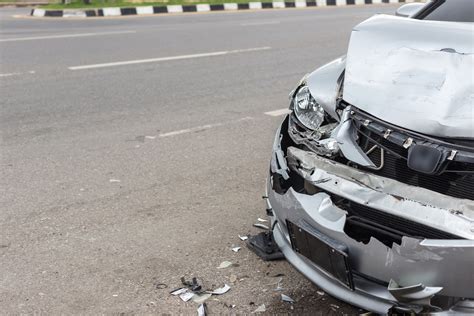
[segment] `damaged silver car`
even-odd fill
[[[408,4],[398,9],[397,16],[377,15],[356,26],[353,30],[346,56],[333,61],[304,77],[290,96],[290,112],[276,134],[267,185],[267,207],[272,219],[273,238],[288,261],[312,281],[331,295],[357,306],[381,314],[410,312],[446,315],[457,314],[474,314],[474,23],[474,0],[443,0],[420,4]]]

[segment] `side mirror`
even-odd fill
[[[410,17],[414,15],[422,9],[425,5],[424,3],[409,3],[399,7],[396,12],[396,16],[405,17]]]

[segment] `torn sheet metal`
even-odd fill
[[[403,218],[407,218],[438,229],[469,239],[474,239],[474,201],[449,197],[423,188],[407,185],[391,179],[381,177],[352,168],[291,146],[288,150],[288,164],[305,179],[314,185],[328,191],[349,199],[355,202],[387,212]],[[323,205],[331,205],[332,203],[327,202]],[[323,179],[328,181],[319,181]]]
[[[356,26],[352,33],[347,55],[344,85],[344,100],[365,111],[381,119],[396,125],[428,135],[444,137],[474,137],[474,78],[472,73],[474,66],[474,27],[472,23],[456,23],[402,18],[385,15],[377,15]]]

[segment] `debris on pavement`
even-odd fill
[[[233,263],[229,261],[224,261],[216,268],[219,269],[223,269],[228,268],[233,266]]]
[[[156,283],[155,285],[155,289],[164,289],[168,288],[168,285],[164,283]]]
[[[179,295],[180,299],[184,301],[185,302],[189,301],[189,300],[195,296],[196,295],[192,292],[188,292],[190,291],[186,290],[187,291],[183,293]]]
[[[209,292],[208,293],[216,295],[220,295],[224,294],[230,290],[232,288],[228,285],[226,284],[222,287]]]
[[[184,293],[187,292],[188,289],[186,288],[181,288],[174,290],[169,294],[176,296]]]
[[[269,230],[270,228],[266,225],[260,223],[256,223],[252,226],[259,228]]]
[[[254,236],[251,236],[247,242],[247,247],[254,252],[258,256],[265,261],[268,261],[284,259],[284,256],[275,242],[273,238],[273,233],[270,231],[266,232],[263,232]]]
[[[339,306],[334,304],[330,304],[330,306],[336,309],[337,309],[341,308]]]
[[[207,307],[206,303],[201,303],[203,304],[200,304],[197,310],[198,314],[198,316],[206,316],[207,314]]]
[[[232,251],[237,252],[242,248],[240,247],[234,247],[233,246]]]
[[[260,218],[258,218],[257,221],[262,222],[268,222],[268,220]]]
[[[283,279],[283,278],[280,277],[280,278],[277,283],[277,287],[273,290],[276,292],[285,290],[284,289],[281,285],[281,283]]]
[[[265,304],[263,304],[259,306],[253,313],[261,313],[266,311],[266,307]]]
[[[246,235],[242,236],[238,235],[239,238],[243,241],[247,240],[248,238],[248,236],[244,236]]]
[[[294,303],[295,301],[290,297],[284,294],[281,294],[281,300],[285,302]]]
[[[156,138],[156,136],[146,136],[143,138],[152,140]]]
[[[323,296],[325,295],[325,292],[321,291],[316,291],[318,295]]]
[[[112,183],[119,183],[122,181],[118,179],[109,179],[109,182]]]
[[[200,304],[204,303],[204,302],[212,296],[213,295],[209,293],[206,293],[202,294],[195,294],[192,298],[193,302]]]
[[[198,292],[201,291],[202,287],[197,281],[197,278],[193,277],[191,281],[192,282],[186,281],[184,277],[181,277],[181,281],[183,285],[187,286],[188,288],[189,289],[194,292]]]

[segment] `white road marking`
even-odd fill
[[[184,55],[165,57],[146,59],[115,62],[107,63],[68,67],[68,69],[73,70],[79,70],[99,68],[119,66],[148,63],[179,60],[208,57],[222,56],[225,55],[243,53],[257,51],[268,50],[272,47],[258,47],[260,48],[238,49],[240,50],[222,51],[215,52],[196,54]]]
[[[108,32],[86,33],[69,34],[55,35],[43,36],[31,37],[9,38],[4,39],[0,39],[0,42],[7,42],[22,41],[39,40],[50,39],[73,38],[83,37],[100,36],[108,35],[129,34],[136,33],[136,31],[130,30],[128,31],[120,31]]]
[[[291,113],[291,111],[289,109],[285,108],[286,109],[282,109],[273,111],[265,112],[264,114],[271,116],[275,116],[273,117],[285,115]]]
[[[198,126],[191,128],[173,131],[161,134],[159,134],[160,139],[161,138],[170,137],[184,134],[196,132],[206,130],[213,128],[231,124],[233,124],[244,121],[252,120],[255,118],[249,117],[245,117],[240,119],[236,120],[219,123]]]
[[[252,22],[242,23],[241,26],[256,26],[267,25],[271,25],[280,24],[280,21],[267,21],[265,22]]]
[[[12,73],[8,73],[0,74],[0,78],[6,77],[17,76],[27,74],[35,74],[35,71],[29,71],[25,73],[20,72]]]

